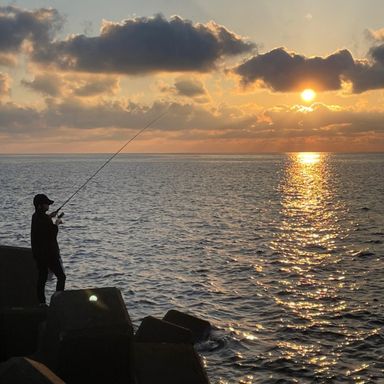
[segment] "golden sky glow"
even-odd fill
[[[116,0],[106,3],[96,0],[91,8],[85,3],[20,0],[16,6],[0,6],[0,22],[9,32],[6,40],[0,40],[0,153],[83,152],[113,152],[157,116],[168,110],[168,114],[135,140],[126,150],[132,152],[207,152],[384,151],[384,60],[383,7],[367,8],[364,1],[355,0],[343,6],[330,0],[313,4],[298,0],[294,8],[284,1],[245,1],[241,8],[227,0],[202,3],[182,0],[176,3],[162,1],[145,4],[137,0],[127,3]],[[279,33],[271,31],[271,25],[280,25]],[[358,20],[352,27],[348,20]],[[345,17],[341,20],[338,16],[341,11]]]

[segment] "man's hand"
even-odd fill
[[[56,225],[62,224],[64,222],[60,219],[64,216],[64,212],[61,212],[57,217],[56,221],[55,222]],[[54,212],[57,213],[57,212],[58,211]]]

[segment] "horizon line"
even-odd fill
[[[260,152],[122,152],[118,155],[272,155],[279,154],[302,153],[313,153],[336,154],[384,154],[384,150],[382,151],[326,151],[306,150],[301,151],[282,151]],[[63,155],[109,155],[115,152],[24,152],[26,153],[20,152],[1,153],[0,151],[0,156],[30,156]]]

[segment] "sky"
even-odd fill
[[[0,153],[70,153],[115,152],[123,144],[155,119],[164,114],[130,144],[125,152],[160,153],[249,153],[311,151],[344,152],[384,152],[384,8],[381,0],[197,0],[84,0],[76,2],[66,0],[46,1],[21,0],[0,3]],[[304,99],[301,93],[306,89],[312,90],[312,98]]]

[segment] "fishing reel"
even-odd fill
[[[55,222],[56,225],[62,224],[63,223],[61,219],[64,215],[64,212],[61,212],[57,217],[56,221]]]
[[[58,211],[57,209],[56,211],[54,211],[49,215],[52,219],[56,217],[55,224],[57,225],[62,224],[62,220],[60,219],[64,216],[64,212],[61,212],[61,213],[57,215]]]

